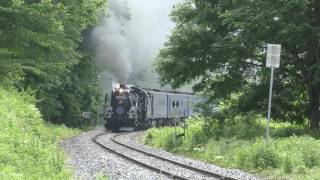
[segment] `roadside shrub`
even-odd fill
[[[219,165],[225,167],[243,169],[252,172],[259,172],[271,179],[292,179],[294,180],[307,179],[311,180],[320,178],[320,141],[310,136],[306,135],[309,131],[302,126],[298,125],[291,125],[287,123],[270,123],[271,136],[268,146],[266,146],[264,137],[265,129],[265,119],[253,114],[254,115],[237,116],[233,119],[227,119],[221,123],[217,119],[206,117],[197,117],[189,118],[186,133],[186,137],[181,139],[177,145],[176,152],[185,155],[189,156]],[[168,133],[173,131],[174,127],[164,127],[166,128],[152,129],[147,132],[146,137],[151,145],[173,151],[171,143],[172,138],[168,138]],[[213,131],[217,127],[222,127],[218,133]]]
[[[234,138],[227,138],[229,139],[224,138],[224,139],[217,140],[211,139],[205,146],[204,152],[203,154],[205,155],[204,158],[206,161],[221,165],[222,166],[226,166],[237,167],[236,161],[237,161],[234,150],[244,146],[251,145],[246,141],[241,140],[237,140]]]
[[[203,127],[204,121],[198,117],[196,117],[192,119],[191,118],[187,120],[187,124],[188,126],[186,130],[186,134],[183,141],[182,146],[183,149],[191,151],[195,149],[195,148],[199,148],[199,147],[207,142],[209,138],[207,135],[208,134],[203,133]]]
[[[203,127],[203,133],[204,133],[208,136],[213,138],[218,139],[221,137],[223,137],[225,133],[224,134],[225,128],[225,124],[226,116],[219,112],[220,113],[216,113],[215,116],[211,117],[201,117],[201,120],[202,118],[204,122]]]
[[[250,153],[248,149],[243,148],[243,149],[238,150],[237,154],[236,155],[236,164],[244,169],[248,170],[252,167],[251,165],[250,156],[247,155]]]
[[[61,138],[76,134],[78,131],[69,129],[63,126],[44,125],[44,123],[38,110],[34,105],[34,98],[24,93],[19,93],[14,90],[7,91],[2,89],[0,89],[0,142],[0,179],[71,179],[71,172],[65,168],[64,161],[64,153],[58,148],[57,143]]]
[[[232,137],[234,136],[238,139],[253,139],[257,137],[263,136],[265,132],[265,130],[264,125],[263,127],[261,123],[262,119],[259,116],[253,113],[251,113],[241,116],[236,116],[235,119],[235,123],[232,128],[234,132],[235,133],[228,135]]]
[[[272,149],[264,147],[259,147],[255,149],[254,150],[252,156],[252,164],[254,169],[258,169],[260,168],[265,169],[270,167],[275,168],[277,167],[277,163],[278,157],[275,151]]]
[[[290,158],[288,158],[290,157],[286,155],[283,159],[283,163],[282,163],[283,165],[282,166],[284,173],[291,173],[293,169],[293,164]]]
[[[271,145],[267,147],[265,145],[264,140],[260,139],[255,142],[248,145],[249,146],[243,146],[238,148],[233,152],[236,152],[236,157],[237,165],[238,167],[242,167],[245,169],[258,169],[275,168],[279,166],[279,156],[275,148]]]
[[[288,123],[270,123],[270,135],[274,138],[282,138],[292,136],[301,136],[305,134],[308,134],[308,129],[307,131],[306,126],[300,125],[295,125]]]
[[[217,113],[216,115],[210,118],[208,117],[203,117],[203,118],[205,122],[203,128],[204,133],[211,137],[211,138],[218,139],[222,137],[225,138],[229,138],[234,137],[238,139],[253,139],[257,137],[262,136],[264,133],[265,128],[261,122],[263,119],[258,116],[259,115],[253,113],[249,113],[245,115],[237,115],[233,117],[229,117],[221,115],[221,113]]]
[[[318,166],[319,164],[320,159],[319,150],[312,149],[310,150],[308,149],[307,151],[303,153],[303,161],[305,166],[309,168],[311,168],[315,166]]]
[[[175,138],[176,135],[180,132],[181,132],[181,128],[177,128],[177,134],[175,134],[175,129],[171,127],[164,127],[161,132],[159,131],[155,128],[150,129],[147,131],[147,135],[144,140],[144,143],[150,145],[157,147],[162,148],[169,151],[174,151],[175,149],[175,147],[179,147],[182,143],[182,139],[180,138]]]

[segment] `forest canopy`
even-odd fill
[[[165,45],[159,54],[155,62],[157,71],[160,75],[160,79],[163,84],[169,84],[176,87],[195,81],[194,90],[208,92],[212,98],[227,98],[234,94],[238,94],[239,98],[236,108],[239,113],[243,112],[254,111],[265,114],[269,84],[270,70],[265,67],[266,49],[267,43],[282,44],[281,64],[279,69],[275,71],[274,101],[272,109],[273,117],[280,120],[303,123],[308,117],[311,129],[318,129],[320,117],[319,107],[320,101],[320,2],[316,0],[297,0],[285,1],[273,0],[269,1],[259,0],[217,0],[213,1],[205,0],[185,0],[172,11],[171,17],[176,26]]]
[[[2,0],[0,3],[0,86],[13,86],[21,90],[27,90],[32,92],[36,95],[38,107],[41,111],[46,120],[58,123],[65,123],[70,126],[77,126],[90,123],[79,119],[80,111],[92,111],[96,115],[96,111],[95,107],[98,102],[99,93],[97,85],[97,79],[96,68],[91,54],[82,45],[83,35],[83,31],[89,27],[97,23],[101,14],[104,10],[106,4],[105,0]]]

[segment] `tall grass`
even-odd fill
[[[57,142],[63,138],[78,133],[78,131],[69,129],[64,126],[57,126],[44,123],[38,110],[34,105],[34,99],[26,93],[19,93],[14,90],[8,91],[0,88],[0,179],[71,179],[72,175],[70,171],[65,168],[64,163],[64,154],[58,147]]]
[[[303,126],[291,125],[284,123],[271,123],[272,139],[267,147],[264,139],[264,129],[265,121],[257,118],[244,117],[245,120],[238,118],[235,123],[223,122],[229,126],[221,126],[221,124],[211,122],[211,128],[208,132],[208,119],[198,117],[189,120],[186,137],[178,140],[175,148],[173,150],[171,143],[174,136],[174,132],[172,127],[168,127],[157,129],[151,129],[147,131],[145,138],[145,143],[154,146],[166,149],[167,150],[190,156],[194,158],[204,160],[225,167],[242,169],[247,171],[260,173],[274,179],[319,179],[320,175],[320,141],[315,138],[308,135],[308,131]],[[217,133],[217,127],[221,128]]]

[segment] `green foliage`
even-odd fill
[[[11,89],[10,92],[2,89],[0,89],[0,142],[0,179],[71,179],[71,172],[65,168],[64,155],[62,151],[58,148],[57,144],[62,138],[74,135],[79,131],[69,129],[64,126],[56,126],[48,124],[45,125],[41,117],[40,113],[34,105],[35,99],[23,92],[19,93],[15,90]]]
[[[307,130],[305,125],[295,125],[288,123],[271,123],[270,126],[271,132],[271,136],[274,138],[282,138],[292,136],[300,136],[304,135],[309,134],[312,136],[317,137],[316,135],[312,135],[308,129]],[[265,126],[265,125],[266,124],[262,125]]]
[[[172,128],[164,127],[161,132],[157,131],[157,129],[152,129],[148,130],[148,134],[145,138],[144,142],[147,144],[152,145],[156,147],[160,147],[166,149],[164,150],[169,150],[174,151],[176,146],[180,146],[181,142],[182,142],[181,139],[175,139],[175,133],[174,135],[175,130]],[[159,138],[154,138],[154,137],[158,137]],[[178,130],[180,130],[179,128]],[[159,134],[160,133],[162,134]]]
[[[173,148],[181,146],[180,148],[187,149],[191,151],[194,149],[207,142],[208,138],[207,136],[202,133],[202,131],[203,121],[197,120],[196,119],[192,121],[188,121],[188,129],[186,132],[185,137],[175,138],[175,135],[182,134],[183,130],[180,126],[175,129],[170,127],[163,127],[160,132],[158,128],[152,128],[148,130],[146,137],[145,135],[144,143],[147,144],[151,145],[156,147],[163,148],[170,151],[175,149]],[[176,147],[175,145],[176,142]]]
[[[85,51],[81,46],[83,32],[88,26],[92,26],[98,22],[99,15],[104,8],[105,0],[95,0],[91,1],[75,0],[63,0],[41,1],[25,0],[13,1],[0,1],[0,85],[5,86],[14,86],[21,90],[30,88],[36,91],[37,105],[46,119],[56,123],[64,123],[73,127],[91,124],[93,122],[87,122],[79,117],[80,111],[88,111],[92,112],[94,119],[97,115],[98,91],[96,69],[92,56]]]
[[[239,164],[245,165],[243,168],[254,169],[259,169],[276,168],[278,164],[278,162],[277,162],[279,158],[277,153],[276,150],[271,147],[266,147],[266,146],[262,144],[256,143],[247,151],[242,152],[239,159]],[[249,167],[247,166],[246,165],[249,165]]]
[[[192,150],[196,149],[207,142],[208,140],[208,136],[203,133],[202,129],[204,122],[198,118],[193,119],[195,120],[188,120],[187,122],[188,126],[187,129],[183,143],[183,148],[185,149]]]
[[[262,136],[264,133],[264,126],[263,121],[266,119],[261,118],[257,115],[253,113],[250,113],[245,115],[227,116],[227,117],[221,113],[223,112],[218,112],[215,116],[211,117],[205,117],[204,120],[206,122],[204,126],[203,125],[203,130],[208,136],[213,137],[216,139],[218,139],[222,137],[227,138],[235,137],[238,139],[254,139],[255,137]]]
[[[253,111],[248,112],[246,111],[242,111],[239,107],[243,93],[232,93],[231,96],[216,104],[219,111],[213,113],[205,114],[205,117],[201,118],[205,120],[204,132],[208,133],[216,138],[223,137],[232,137],[234,136],[241,139],[245,138],[249,139],[253,139],[254,137],[261,136],[265,133],[265,125],[266,119],[259,114]],[[299,120],[299,122],[296,121],[286,120],[273,119],[274,122],[286,122],[284,123],[271,123],[271,136],[275,138],[287,137],[293,135],[299,135],[308,134],[314,137],[319,138],[319,131],[315,130],[314,131],[306,129],[307,125],[305,120]]]
[[[195,117],[188,120],[188,126],[186,130],[186,137],[177,140],[177,147],[174,148],[172,145],[168,145],[174,136],[174,127],[169,127],[148,130],[145,136],[145,143],[152,146],[158,147],[181,154],[190,156],[194,158],[203,160],[226,167],[243,169],[252,172],[258,172],[273,179],[316,179],[320,176],[319,172],[320,162],[320,155],[319,151],[320,145],[320,141],[307,135],[310,131],[301,125],[291,125],[288,123],[276,123],[272,122],[270,125],[272,137],[267,147],[263,138],[265,131],[265,120],[251,113],[250,115],[238,117],[233,119],[227,119],[222,126],[218,120],[211,119],[207,117]],[[207,123],[211,123],[210,127]]]
[[[238,166],[249,170],[256,169],[265,173],[270,174],[274,171],[280,170],[283,172],[278,175],[288,174],[286,176],[298,176],[292,179],[298,179],[302,176],[306,177],[310,176],[314,169],[319,169],[319,154],[317,150],[319,147],[319,141],[309,137],[304,136],[300,137],[296,137],[292,136],[287,138],[273,140],[267,149],[263,140],[259,140],[254,143],[248,147],[246,146],[241,147],[234,152],[237,153],[237,160]]]
[[[262,113],[267,109],[267,99],[269,83],[269,69],[265,67],[265,48],[267,43],[276,43],[282,45],[281,60],[281,66],[275,72],[273,108],[272,106],[273,117],[287,121],[302,123],[309,116],[312,128],[318,128],[320,114],[318,110],[320,93],[320,75],[319,53],[320,41],[319,34],[320,30],[319,25],[320,16],[314,10],[320,7],[319,1],[311,0],[293,1],[235,0],[220,0],[216,1],[204,0],[183,0],[172,12],[171,17],[176,26],[155,61],[156,70],[160,75],[160,79],[163,84],[169,84],[175,87],[195,81],[194,90],[207,92],[214,98],[226,98],[235,93],[241,93],[237,111],[242,112],[254,111]]]

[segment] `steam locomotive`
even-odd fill
[[[140,88],[133,85],[129,85],[119,84],[118,86],[114,87],[111,93],[110,105],[107,105],[108,99],[106,94],[104,112],[105,126],[107,129],[111,129],[113,132],[126,131],[145,129],[156,126],[173,125],[177,119],[183,119],[193,115],[195,111],[194,110],[193,105],[203,100],[202,99],[190,93],[185,93],[170,91],[163,91],[152,89]]]

